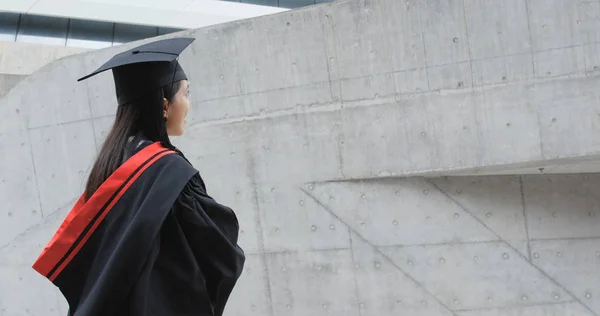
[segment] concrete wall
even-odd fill
[[[456,315],[460,316],[525,315],[600,315],[600,218],[599,207],[600,177],[596,174],[547,174],[596,170],[600,142],[596,136],[600,110],[598,42],[600,38],[600,4],[573,0],[430,0],[426,1],[350,0],[182,33],[198,39],[181,57],[191,79],[193,107],[185,136],[175,141],[205,177],[210,195],[235,208],[241,223],[241,243],[248,255],[247,268],[228,306],[227,315]],[[0,315],[65,315],[65,301],[53,287],[29,267],[78,196],[96,151],[113,119],[115,104],[110,73],[80,84],[75,79],[95,69],[116,52],[133,44],[60,59],[21,81],[0,100],[0,202]]]
[[[72,47],[56,46],[37,44],[10,42],[6,42],[0,41],[0,74],[23,75],[28,75],[36,71],[43,66],[51,62],[64,57],[87,51],[89,49],[76,48]]]
[[[4,95],[21,80],[26,77],[24,76],[26,75],[12,75],[0,74],[0,96]]]

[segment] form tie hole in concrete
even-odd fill
[[[395,191],[395,195],[398,196],[400,196],[400,192],[399,191]]]
[[[16,113],[19,114],[20,112],[20,110],[18,109],[16,109]]]
[[[587,299],[591,299],[592,295],[590,292],[587,292],[586,291],[585,296]]]
[[[421,132],[421,136],[425,137],[427,134],[426,132]]]
[[[330,230],[335,230],[335,227],[332,223],[329,227]]]
[[[374,267],[377,269],[379,269],[381,266],[380,262],[375,261],[377,262],[374,263]]]
[[[577,24],[579,25],[583,22],[581,20],[577,20]]]
[[[364,308],[364,303],[360,302],[362,303],[359,303],[359,307],[362,308]]]
[[[463,193],[462,192],[462,190],[460,189],[456,189],[456,193],[459,194]]]
[[[427,302],[423,300],[422,302],[421,300],[421,305],[423,306],[427,306]]]
[[[366,199],[366,195],[364,194],[362,194],[361,197],[361,199]]]
[[[424,189],[423,192],[424,195],[428,195],[429,193],[430,192],[426,189]]]
[[[400,306],[401,304],[402,306],[402,301],[401,300],[397,300],[396,303],[396,305]]]
[[[555,293],[554,292],[553,297],[555,300],[559,300],[560,298],[561,297],[557,294]]]
[[[528,299],[529,298],[525,295],[523,295],[521,299],[523,300],[521,301],[527,301]]]
[[[492,303],[493,300],[492,297],[488,297],[487,299],[488,303]]]
[[[508,253],[504,253],[502,256],[503,259],[505,260],[509,259],[510,255],[509,257]]]
[[[254,312],[257,308],[256,305],[252,305],[252,309]]]
[[[440,264],[445,264],[445,262],[446,262],[444,258],[440,258],[439,260]]]
[[[281,270],[282,272],[286,272],[287,269],[284,267],[282,267]]]
[[[313,231],[313,232],[317,230],[317,227],[314,225],[311,226],[311,231]]]
[[[36,215],[37,213],[36,209],[35,211],[34,209],[32,212],[33,215]]]
[[[597,251],[596,254],[597,257],[600,257],[600,251]]]
[[[300,200],[299,203],[299,205],[303,206],[305,202],[302,200]]]
[[[590,212],[589,215],[589,216],[593,216],[591,217],[595,216],[595,213],[594,212]]]
[[[293,307],[289,304],[287,304],[286,307],[287,309],[291,309]]]
[[[558,252],[557,255],[558,257],[562,257],[562,252]]]
[[[365,225],[365,222],[361,222],[360,225],[362,227],[366,226]]]
[[[323,304],[321,305],[323,309],[327,309],[328,307],[328,305],[327,304]]]
[[[458,41],[459,41],[457,37],[456,36],[453,40],[454,43],[458,43]]]
[[[557,217],[557,213],[555,212],[553,212],[552,215],[552,217],[556,218]]]
[[[230,154],[231,156],[235,156],[235,152],[231,152]]]
[[[410,260],[408,260],[407,263],[410,267],[411,266],[413,265],[413,262]]]
[[[274,187],[269,190],[273,193],[274,192],[275,192],[276,189]]]
[[[506,81],[507,79],[506,75],[505,77],[504,75],[501,79],[503,80],[501,81]]]
[[[459,219],[460,215],[457,213],[455,213],[454,216],[455,219]]]
[[[460,304],[458,303],[460,302],[456,299],[452,302],[456,305]]]
[[[395,220],[391,223],[395,226],[399,225],[398,224],[398,221]]]
[[[506,123],[506,126],[509,127],[511,126],[511,123]]]
[[[375,93],[374,96],[375,99],[379,98],[381,96],[377,93]]]
[[[314,190],[314,186],[315,185],[311,184],[308,186],[309,190]]]
[[[464,86],[464,82],[460,81],[462,82],[458,82],[457,87],[459,88],[463,88]]]
[[[552,118],[552,122],[556,122],[558,120],[556,118]]]
[[[224,80],[223,79],[225,78],[223,74],[221,74],[220,77],[220,79]]]
[[[317,270],[321,271],[322,269],[322,268],[319,264],[317,267]]]
[[[533,256],[535,259],[539,259],[540,256],[539,253],[534,253]]]
[[[546,73],[548,76],[552,74],[551,72],[548,72]]]
[[[599,67],[598,66],[594,66],[593,69],[595,71],[599,70]]]
[[[479,261],[479,257],[478,256],[474,256],[473,259],[475,262]]]
[[[279,233],[281,231],[279,230],[281,229],[277,228],[275,229],[276,233]]]
[[[492,214],[490,213],[486,213],[485,217],[486,215],[486,218],[490,219],[488,218],[491,218]]]
[[[12,212],[8,212],[8,217],[12,217],[13,216]]]
[[[289,27],[291,25],[290,22],[287,22],[286,25],[287,26]]]
[[[257,67],[255,70],[255,73],[259,73],[260,71]]]

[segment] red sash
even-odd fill
[[[164,156],[175,152],[165,148],[157,142],[144,148],[125,162],[110,176],[86,202],[83,195],[79,199],[69,213],[53,237],[33,264],[33,268],[41,274],[47,277],[50,281],[54,281],[57,277],[84,245],[102,221],[122,196],[147,168]]]

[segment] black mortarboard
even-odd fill
[[[140,97],[149,92],[178,81],[187,79],[186,75],[177,60],[180,53],[195,40],[193,38],[173,38],[153,42],[139,46],[116,55],[95,71],[88,75],[79,79],[79,82],[102,72],[112,69],[115,85],[118,103],[120,106],[126,104]]]

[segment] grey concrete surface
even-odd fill
[[[4,95],[21,80],[27,76],[23,75],[14,75],[0,74],[0,96]]]
[[[570,0],[407,0],[348,0],[181,33],[198,39],[180,58],[191,79],[193,105],[185,136],[174,140],[204,176],[210,194],[237,211],[241,226],[241,243],[248,255],[247,267],[225,313],[229,315],[365,316],[402,315],[512,316],[517,315],[600,315],[600,177],[598,171],[600,108],[599,70],[600,6],[597,2]],[[91,71],[115,53],[140,43],[131,44],[59,59],[22,80],[0,100],[0,203],[0,315],[66,315],[65,301],[53,286],[29,267],[80,194],[87,173],[116,111],[110,73],[80,84],[75,79]]]
[[[0,41],[0,74],[25,75],[29,75],[50,62],[60,59],[64,57],[88,51],[88,49],[60,46],[14,42],[8,42]]]

